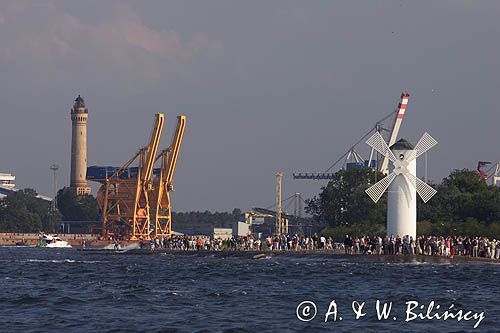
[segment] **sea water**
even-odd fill
[[[269,255],[259,260],[252,260],[252,255],[215,253],[134,255],[111,253],[86,253],[72,249],[0,248],[0,332],[285,332],[361,331],[366,332],[392,331],[419,332],[489,332],[500,331],[500,264],[486,262],[438,260],[391,259],[375,256],[309,255]],[[484,318],[474,330],[475,321],[428,318],[406,321],[407,302],[417,302],[424,307],[422,318],[432,301],[433,314],[450,308],[484,314]],[[376,310],[377,302],[379,307],[392,305],[390,316],[380,319]],[[335,316],[326,313],[335,305]],[[304,301],[308,308],[299,308]],[[362,304],[360,316],[356,312]],[[435,310],[438,303],[443,308]]]

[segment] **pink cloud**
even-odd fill
[[[20,58],[32,58],[39,62],[46,62],[57,63],[58,58],[73,57],[80,57],[102,63],[130,68],[149,66],[153,72],[160,68],[170,71],[182,68],[197,58],[210,54],[220,53],[223,45],[218,41],[209,40],[203,33],[198,33],[193,36],[185,38],[177,31],[163,30],[156,30],[148,26],[132,8],[127,5],[119,3],[113,7],[112,14],[103,21],[90,24],[59,8],[50,1],[44,6],[37,5],[36,11],[33,4],[23,2],[19,3],[14,2],[11,6],[7,6],[5,16],[0,14],[0,24],[4,24],[9,15],[17,18],[4,25],[15,33],[4,40],[0,40],[0,57],[8,57],[16,62]],[[27,24],[26,20],[41,22],[39,25]]]

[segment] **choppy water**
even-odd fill
[[[133,255],[84,253],[70,249],[0,248],[0,331],[39,332],[253,332],[393,331],[466,332],[471,331],[500,332],[500,265],[480,262],[460,262],[451,264],[445,261],[384,262],[376,259],[336,256],[274,256],[259,260],[251,260],[248,255],[235,256],[218,254],[188,255],[171,254],[161,255]],[[457,308],[485,312],[485,318],[474,331],[474,321],[430,321],[416,320],[406,323],[404,312],[407,300],[416,300],[426,305],[433,300],[447,309],[451,303]],[[300,322],[296,316],[296,306],[304,300],[314,301],[318,310],[317,318],[309,322]],[[377,299],[394,302],[390,320],[378,321],[373,305]],[[338,307],[338,314],[343,320],[323,322],[329,303],[334,299]],[[366,301],[364,317],[356,321],[351,306],[353,300]]]

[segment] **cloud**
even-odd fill
[[[171,31],[162,32],[153,30],[145,25],[137,14],[128,7],[121,5],[117,9],[117,14],[114,19],[99,26],[90,29],[94,39],[101,40],[114,46],[123,47],[137,47],[148,53],[158,55],[164,56],[170,52],[179,50],[182,46],[179,33]]]
[[[273,16],[273,22],[278,25],[302,25],[309,24],[313,18],[313,11],[308,8],[302,8],[294,6],[288,6],[286,7],[281,7],[276,9]]]
[[[85,22],[84,18],[68,12],[51,2],[41,4],[21,3],[14,2],[6,7],[5,13],[0,16],[0,23],[7,33],[0,35],[0,63],[12,61],[45,66],[49,65],[56,66],[62,62],[83,63],[121,70],[132,70],[136,68],[142,68],[148,73],[179,71],[185,70],[200,57],[216,55],[222,53],[222,42],[209,39],[202,31],[186,37],[179,32],[171,30],[157,30],[147,25],[131,7],[122,3],[112,4],[109,13],[99,22]]]

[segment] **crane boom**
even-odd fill
[[[395,116],[394,120],[391,134],[388,143],[388,147],[392,146],[395,142],[403,119],[404,119],[405,113],[407,107],[409,95],[406,91],[401,94],[401,99],[398,105],[398,111]],[[385,174],[389,173],[388,172],[388,158],[384,157],[380,167],[380,171]]]
[[[155,120],[151,134],[151,137],[148,145],[146,148],[146,161],[145,166],[143,172],[141,176],[144,183],[150,181],[152,175],[154,163],[155,163],[159,144],[164,125],[164,114],[159,113],[155,115]]]
[[[177,125],[176,130],[173,137],[172,142],[170,149],[169,157],[167,166],[166,181],[170,184],[172,181],[176,166],[181,146],[183,139],[186,123],[186,116],[182,115],[183,116],[178,116],[178,121]]]

